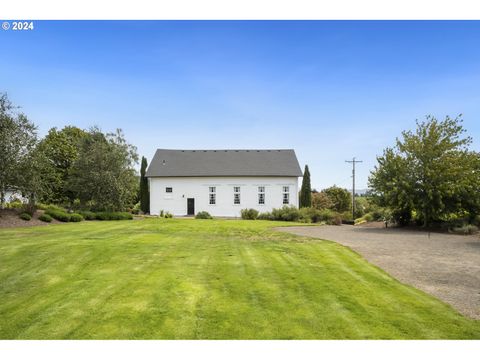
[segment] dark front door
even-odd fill
[[[194,198],[188,198],[187,201],[187,215],[195,215],[195,211]]]

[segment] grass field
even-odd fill
[[[335,243],[299,237],[271,230],[270,226],[286,224],[258,221],[155,219],[134,221],[92,222],[0,230],[0,339],[309,339],[408,339],[480,338],[480,322],[464,318],[447,305],[420,291],[400,283],[350,250]]]

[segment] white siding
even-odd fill
[[[19,199],[23,201],[26,200],[26,199],[22,197],[22,195],[18,192],[13,191],[11,190],[7,190],[5,193],[5,202],[8,203],[12,201],[14,199]]]
[[[283,186],[289,186],[290,205],[298,206],[298,177],[158,177],[149,179],[150,193],[150,213],[157,216],[161,210],[167,211],[176,216],[187,216],[187,198],[195,198],[195,213],[202,211],[207,211],[213,216],[240,217],[240,209],[251,208],[256,209],[260,212],[270,211],[274,208],[279,208],[283,206]],[[258,186],[265,186],[265,205],[258,205]],[[209,205],[209,188],[212,186],[216,187],[216,205]],[[240,187],[240,205],[234,205],[234,187]],[[172,193],[165,192],[167,187],[172,187]]]

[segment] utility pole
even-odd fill
[[[352,165],[352,176],[353,180],[352,193],[352,217],[354,221],[355,219],[355,164],[358,163],[362,163],[363,161],[356,160],[356,159],[354,156],[353,159],[345,162],[353,164]]]

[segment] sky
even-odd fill
[[[354,157],[364,162],[357,164],[356,189],[367,188],[369,174],[385,147],[392,146],[402,130],[414,129],[416,119],[422,120],[428,113],[440,118],[463,114],[464,126],[474,140],[472,149],[480,151],[480,21],[36,21],[31,31],[0,30],[0,92],[7,92],[10,99],[38,126],[40,135],[44,136],[51,127],[77,126],[86,129],[97,124],[106,133],[122,128],[128,141],[137,147],[139,155],[151,160],[156,149],[295,149],[302,169],[308,163],[313,188],[320,189],[333,185],[351,188],[351,164],[344,162]]]

